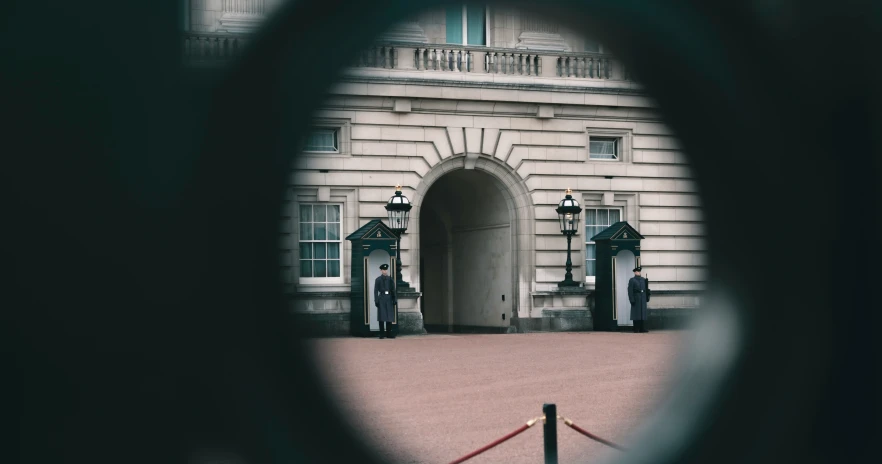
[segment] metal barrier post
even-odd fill
[[[557,433],[557,416],[555,404],[543,404],[543,411],[545,418],[543,430],[544,432],[544,442],[545,464],[558,464]]]

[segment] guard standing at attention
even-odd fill
[[[381,264],[380,269],[382,274],[376,278],[374,285],[374,302],[378,310],[377,315],[380,331],[380,340],[389,337],[391,340],[395,338],[392,332],[392,324],[395,314],[395,306],[397,303],[397,297],[395,293],[394,282],[388,274],[389,264]]]
[[[648,297],[648,288],[647,281],[640,274],[642,268],[638,267],[633,269],[634,275],[629,281],[628,286],[628,294],[631,305],[631,318],[633,321],[633,332],[647,333],[645,326],[645,322],[648,317],[648,311],[647,307]]]

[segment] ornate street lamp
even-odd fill
[[[401,246],[401,236],[406,230],[408,225],[409,213],[412,207],[411,203],[407,197],[402,195],[401,186],[397,184],[395,194],[390,199],[385,207],[388,213],[388,218],[389,226],[396,234],[398,239],[396,252],[397,256],[396,262],[397,284],[398,288],[408,288],[409,284],[403,281],[402,272],[401,254],[400,250]]]
[[[565,198],[561,200],[556,211],[559,216],[561,232],[567,237],[567,254],[565,279],[557,284],[560,287],[575,287],[580,286],[578,282],[572,280],[571,241],[572,237],[581,225],[579,219],[581,211],[581,207],[577,201],[572,198],[572,193],[571,189],[567,189]]]

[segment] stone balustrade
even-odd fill
[[[613,60],[608,56],[601,54],[567,54],[558,56],[556,60],[556,77],[582,78],[607,79],[613,79]]]
[[[220,33],[192,33],[184,35],[183,46],[184,62],[193,64],[204,63],[211,64],[225,61],[239,55],[249,40],[249,35],[218,34]]]
[[[395,69],[398,59],[398,49],[392,46],[386,45],[374,45],[362,50],[355,61],[352,65],[356,67],[380,68],[387,69]]]
[[[574,78],[614,80],[625,80],[629,78],[621,62],[606,54],[540,51],[496,48],[476,46],[438,45],[397,43],[393,44],[374,44],[361,51],[350,64],[354,67],[398,70],[493,74],[519,76]],[[229,34],[189,33],[184,36],[184,50],[185,60],[190,63],[211,62],[221,62],[236,56],[248,41],[248,34]]]

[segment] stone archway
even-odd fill
[[[530,317],[530,294],[534,289],[534,264],[535,236],[532,200],[521,178],[507,166],[493,159],[479,157],[472,171],[465,169],[464,157],[449,158],[434,166],[423,178],[414,194],[414,208],[411,213],[412,232],[408,231],[413,252],[411,282],[420,282],[420,289],[423,293],[422,312],[429,311],[429,319],[423,322],[437,329],[439,311],[446,311],[448,325],[452,319],[458,326],[486,325],[491,330],[514,331],[519,317]],[[465,218],[452,218],[450,208],[438,208],[429,191],[435,186],[450,191],[444,184],[450,182],[459,182],[475,195],[478,191],[500,210],[497,215],[481,216],[479,211],[469,210]],[[461,292],[471,293],[478,300],[490,305],[482,318],[464,317],[452,306],[464,302],[450,286],[457,282]],[[472,253],[480,254],[472,265],[483,266],[485,276],[480,277],[478,283],[471,280],[479,277],[481,267],[475,268],[478,273],[456,277],[456,270],[473,269],[463,262]],[[505,279],[499,279],[499,268],[509,268]],[[508,248],[499,245],[504,233]],[[445,255],[439,260],[438,254],[442,249]],[[476,295],[476,289],[480,289],[486,294]],[[446,273],[445,277],[439,279],[438,273]],[[456,247],[457,236],[462,246]],[[421,230],[428,225],[432,230]],[[458,262],[453,262],[459,251]],[[487,285],[482,287],[481,278]],[[446,283],[438,284],[446,278]]]

